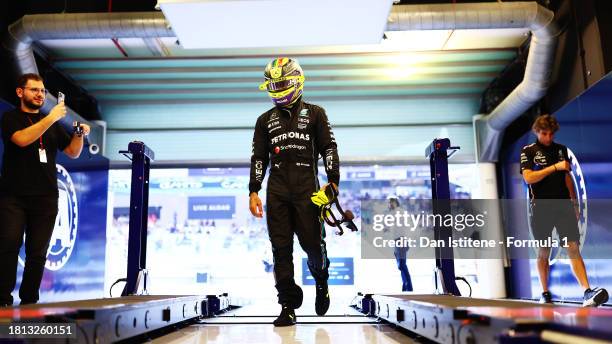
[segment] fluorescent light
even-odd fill
[[[426,62],[431,58],[431,54],[405,53],[401,53],[396,55],[390,56],[384,59],[390,67],[384,68],[384,74],[390,79],[396,80],[401,79],[409,79],[419,72],[419,64]]]
[[[187,49],[276,47],[338,45],[375,44],[381,41],[393,0],[230,0],[159,0],[158,4],[169,21],[182,46]]]
[[[389,79],[396,80],[407,79],[416,74],[418,70],[416,67],[409,66],[406,66],[402,67],[392,68],[386,69],[384,70],[385,74]]]

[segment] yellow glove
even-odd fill
[[[325,189],[322,189],[312,194],[311,199],[312,202],[319,207],[320,207],[329,203],[329,199],[325,193]]]

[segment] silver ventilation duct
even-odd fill
[[[68,39],[95,39],[175,37],[162,13],[158,12],[130,12],[128,13],[99,13],[49,14],[27,15],[9,26],[8,31],[8,38],[4,40],[4,44],[7,49],[13,52],[18,74],[29,73],[36,73],[37,69],[32,50],[32,43],[39,40]]]

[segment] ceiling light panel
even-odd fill
[[[159,0],[158,4],[171,25],[181,44],[185,49],[238,48],[338,45],[375,44],[381,41],[393,0],[241,0]]]

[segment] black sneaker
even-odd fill
[[[295,325],[296,321],[296,317],[295,314],[294,309],[291,308],[283,304],[282,309],[282,310],[279,316],[273,322],[274,326],[278,327],[289,326]]]
[[[585,290],[584,295],[583,307],[596,307],[602,304],[607,302],[609,298],[608,293],[606,290],[607,289],[599,288],[590,289]]]
[[[317,315],[321,316],[325,315],[329,308],[330,304],[330,300],[328,286],[327,284],[323,284],[319,285],[316,285],[316,293],[315,308]]]
[[[551,295],[550,291],[546,291],[541,294],[541,296],[539,302],[543,304],[551,304],[553,303],[552,298],[552,293]]]

